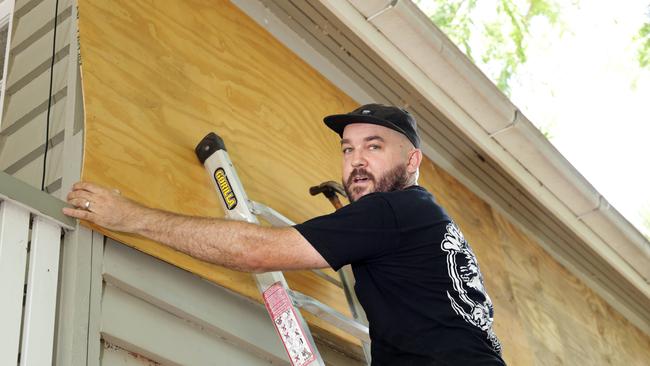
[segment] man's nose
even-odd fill
[[[353,168],[363,167],[367,166],[367,161],[365,158],[365,156],[361,150],[362,149],[356,149],[354,150],[351,162]]]

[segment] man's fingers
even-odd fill
[[[88,211],[79,209],[69,208],[65,207],[62,211],[65,215],[80,219],[86,220],[88,221],[92,221],[91,217],[92,213]]]
[[[86,209],[86,202],[91,202],[90,200],[81,198],[75,198],[77,199],[68,200],[68,204],[69,203],[75,207]]]
[[[80,199],[89,200],[90,198],[90,193],[86,191],[71,191],[67,196],[67,201],[70,202],[76,199]]]
[[[84,190],[93,193],[98,193],[102,191],[103,189],[102,187],[96,184],[85,182],[80,181],[80,182],[75,183],[72,187],[73,190]]]

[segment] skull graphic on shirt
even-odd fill
[[[446,232],[440,248],[447,253],[447,270],[452,283],[453,291],[446,291],[451,306],[455,313],[460,316],[467,322],[486,332],[488,339],[497,353],[501,353],[501,346],[492,328],[493,318],[493,305],[485,289],[481,272],[475,255],[459,229],[453,221],[446,225]]]

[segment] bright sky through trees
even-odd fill
[[[638,60],[639,43],[638,34],[644,23],[650,23],[650,0],[601,1],[497,0],[446,0],[421,0],[418,4],[426,14],[434,14],[441,4],[463,3],[457,14],[466,14],[470,17],[468,45],[477,64],[497,85],[506,61],[482,57],[492,41],[484,30],[499,24],[505,49],[497,52],[507,55],[514,49],[512,37],[513,23],[508,16],[504,17],[504,6],[510,4],[519,8],[523,16],[529,15],[530,21],[527,29],[522,32],[525,57],[515,68],[508,80],[506,91],[512,100],[534,124],[547,134],[551,142],[594,186],[607,200],[646,236],[650,235],[650,66],[641,67]],[[530,17],[530,3],[549,7],[538,16]],[[463,5],[467,9],[468,4],[475,7],[473,11],[463,13]]]

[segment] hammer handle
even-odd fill
[[[330,197],[329,196],[327,197],[335,208],[337,210],[343,207],[340,201],[338,196],[336,194]]]

